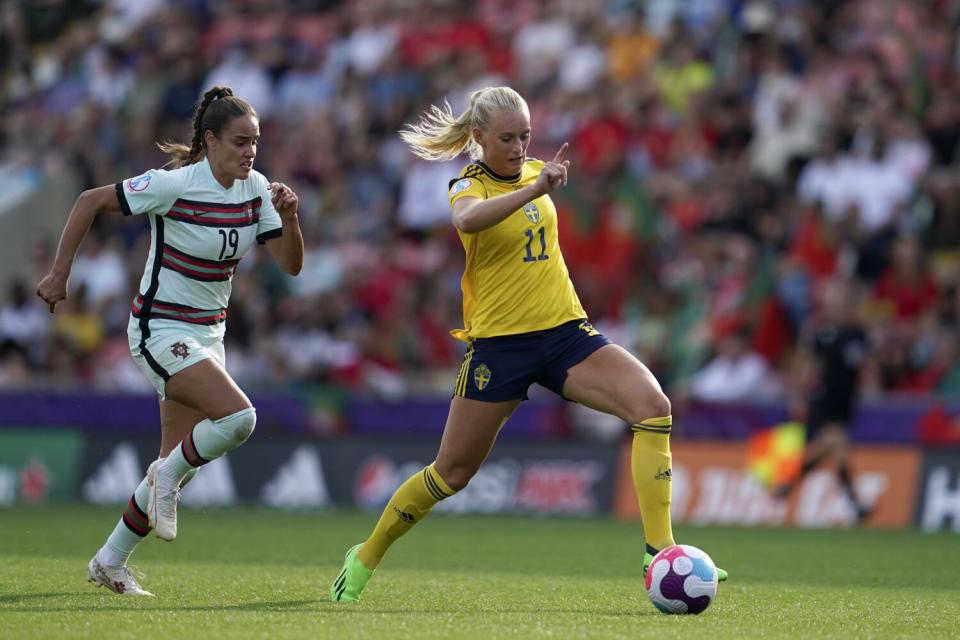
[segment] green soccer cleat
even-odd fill
[[[642,567],[642,575],[645,580],[647,571],[654,557],[651,553],[645,551]],[[728,578],[728,572],[721,568],[716,567],[718,582],[725,582]]]
[[[354,602],[360,600],[360,594],[375,571],[364,566],[356,556],[362,543],[350,548],[346,554],[343,569],[331,585],[330,594],[330,600],[337,602],[345,601]]]

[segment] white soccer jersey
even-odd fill
[[[271,202],[267,178],[254,170],[246,180],[236,180],[228,190],[214,178],[207,158],[199,162],[173,170],[154,170],[116,184],[116,191],[124,215],[148,214],[152,233],[151,247],[138,292],[131,306],[133,316],[140,319],[140,328],[148,333],[150,324],[157,320],[168,327],[167,320],[190,324],[206,333],[222,335],[233,274],[238,263],[255,241],[262,243],[281,234],[281,220]]]

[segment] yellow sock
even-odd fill
[[[641,513],[646,544],[658,550],[675,544],[673,537],[670,511],[672,490],[672,461],[669,444],[672,416],[647,419],[631,427],[634,432],[631,463],[633,479]]]
[[[436,503],[455,494],[435,470],[433,463],[406,480],[395,492],[386,506],[375,528],[358,552],[357,556],[368,569],[375,569],[391,545],[427,515]]]

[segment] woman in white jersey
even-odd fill
[[[243,444],[254,430],[257,415],[248,398],[225,371],[223,340],[227,305],[235,266],[256,241],[265,246],[284,271],[294,276],[301,270],[304,252],[298,217],[298,197],[286,184],[272,183],[252,168],[259,139],[258,116],[252,107],[226,87],[215,87],[206,92],[195,113],[192,145],[161,143],[160,148],[171,156],[171,170],[153,170],[122,182],[85,191],[76,200],[62,234],[53,266],[36,290],[54,313],[55,304],[67,298],[67,285],[74,257],[95,216],[101,213],[147,214],[153,239],[139,290],[131,305],[128,335],[133,359],[159,392],[162,437],[159,459],[152,463],[108,540],[88,564],[88,580],[125,595],[153,595],[140,586],[125,564],[136,545],[154,528],[159,539],[172,540],[176,537],[179,490],[200,466]]]

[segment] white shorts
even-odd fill
[[[225,354],[222,336],[211,337],[208,327],[195,328],[189,324],[175,321],[164,321],[150,320],[149,335],[144,341],[140,325],[140,320],[131,316],[127,328],[129,346],[134,360],[140,369],[157,390],[161,400],[166,399],[165,384],[170,377],[190,366],[206,359],[212,359],[225,368]]]

